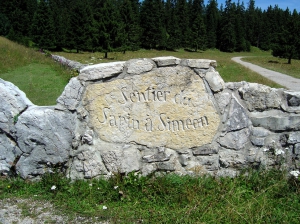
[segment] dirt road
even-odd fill
[[[251,63],[242,61],[243,60],[240,59],[244,57],[233,57],[232,60],[246,67],[275,82],[285,87],[290,90],[299,91],[300,91],[300,79],[295,78],[281,73],[266,69],[256,65],[252,64]]]

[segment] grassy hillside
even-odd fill
[[[180,58],[199,59],[209,59],[216,60],[218,65],[217,70],[226,82],[236,82],[243,81],[259,83],[273,87],[277,88],[281,86],[250,70],[232,61],[231,58],[237,56],[254,56],[267,57],[271,56],[270,52],[262,51],[256,48],[252,48],[252,52],[230,53],[221,52],[218,50],[209,50],[202,52],[189,52],[182,50],[175,52],[170,51],[146,50],[141,50],[133,52],[126,52],[126,54],[115,52],[108,54],[109,59],[103,59],[104,54],[96,52],[97,53],[90,53],[84,52],[79,54],[66,52],[54,52],[54,53],[65,57],[72,60],[78,61],[85,64],[92,63],[99,63],[115,61],[126,61],[130,59],[137,58],[149,58],[163,56],[172,56]]]
[[[70,77],[70,72],[64,68],[61,67],[49,57],[47,57],[43,54],[32,49],[30,49],[12,42],[0,36],[0,78],[13,83],[26,93],[27,97],[35,104],[40,105],[52,105],[56,103],[56,99],[62,92]]]
[[[0,36],[0,78],[13,83],[26,93],[27,97],[35,104],[40,105],[51,105],[55,104],[57,98],[62,92],[64,88],[71,76],[71,72],[62,67],[50,58],[39,52],[14,43]],[[80,54],[65,52],[53,52],[53,54],[60,55],[72,60],[78,61],[85,64],[92,63],[94,64],[115,61],[124,61],[135,58],[149,58],[161,56],[174,56],[180,58],[202,58],[216,60],[218,64],[217,70],[226,82],[235,82],[244,81],[260,83],[277,88],[281,86],[267,79],[232,61],[231,58],[235,56],[259,56],[263,58],[270,58],[270,53],[255,49],[252,53],[226,53],[215,50],[210,50],[203,52],[188,52],[181,50],[177,52],[150,50],[141,50],[133,52],[119,53],[109,53],[109,59],[103,59],[103,53],[78,53]]]

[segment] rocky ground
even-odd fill
[[[73,217],[69,217],[65,215],[60,211],[54,207],[51,203],[47,202],[30,199],[25,199],[7,198],[9,199],[0,200],[0,224],[33,224],[56,223],[61,223],[59,224],[68,223],[98,223],[107,224],[110,222],[99,222],[97,217],[85,217],[79,216]]]

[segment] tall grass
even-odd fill
[[[109,221],[113,223],[233,223],[299,223],[300,217],[299,209],[300,203],[300,184],[299,180],[287,177],[283,171],[272,170],[268,171],[251,171],[246,175],[242,175],[236,178],[217,178],[209,176],[199,177],[168,175],[157,177],[139,177],[132,173],[127,176],[117,175],[108,181],[102,179],[85,181],[79,180],[73,182],[57,174],[51,174],[44,176],[40,182],[28,182],[18,179],[8,179],[0,181],[0,198],[13,197],[28,197],[52,202],[58,208],[65,213],[71,215],[83,215]],[[50,189],[56,186],[55,190]]]
[[[71,72],[52,60],[51,58],[42,53],[7,40],[6,38],[0,37],[0,78],[13,83],[26,93],[27,97],[35,104],[40,105],[51,105],[55,104],[58,97],[62,92],[65,86],[68,82],[71,76]]]

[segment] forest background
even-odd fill
[[[103,52],[106,59],[109,52],[117,51],[121,52],[134,51],[142,48],[147,49],[157,49],[170,50],[185,49],[189,51],[196,51],[210,49],[218,49],[225,52],[233,52],[250,51],[250,46],[255,46],[263,50],[272,50],[272,55],[287,58],[290,64],[292,59],[300,59],[300,15],[296,10],[284,9],[270,5],[266,10],[256,7],[254,0],[249,0],[246,4],[241,1],[237,3],[227,0],[219,6],[217,0],[211,0],[205,5],[203,0],[72,0],[1,0],[0,5],[0,35],[27,46],[31,46],[54,51],[69,50]]]

